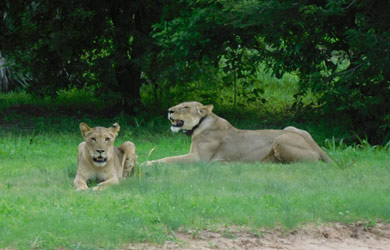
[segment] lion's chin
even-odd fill
[[[179,127],[171,126],[171,131],[175,133],[179,132],[181,129],[181,127]]]
[[[97,167],[104,167],[106,164],[106,162],[100,162],[102,163],[96,162],[94,162],[94,165]]]
[[[103,167],[105,166],[107,162],[107,158],[99,157],[95,158],[97,157],[93,157],[94,164],[98,167]]]

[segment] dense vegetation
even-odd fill
[[[219,1],[203,0],[198,1],[158,0],[134,1],[42,1],[6,0],[0,2],[0,50],[7,62],[8,72],[16,72],[10,77],[22,79],[28,82],[27,90],[43,96],[55,96],[59,89],[92,86],[96,94],[115,104],[117,109],[123,109],[131,113],[141,110],[144,104],[164,109],[171,104],[184,100],[194,99],[204,102],[212,102],[238,109],[258,109],[268,102],[262,77],[265,70],[278,78],[287,75],[293,78],[298,87],[294,100],[286,111],[300,119],[319,119],[331,121],[339,120],[339,125],[351,130],[361,138],[367,136],[372,143],[386,143],[390,138],[390,106],[386,104],[390,98],[390,72],[388,66],[390,62],[390,4],[386,1],[341,1],[337,0],[319,1],[288,1],[266,0],[243,1],[223,0]],[[307,92],[316,98],[307,100]]]
[[[360,221],[368,228],[379,222],[390,222],[389,192],[390,110],[390,60],[390,5],[388,1],[330,0],[325,1],[227,0],[146,0],[142,1],[108,0],[83,1],[1,0],[0,5],[0,134],[0,249],[109,249],[128,248],[129,243],[142,242],[161,243],[168,239],[175,240],[177,231],[192,233],[195,238],[202,229],[215,230],[225,228],[229,238],[229,227],[239,226],[261,237],[261,227],[294,228],[307,223],[352,222]],[[147,160],[186,153],[190,146],[190,139],[183,135],[171,135],[166,114],[166,107],[188,99],[215,104],[215,112],[230,121],[238,128],[282,128],[290,124],[308,130],[334,161],[329,164],[319,163],[273,164],[211,163],[159,165],[147,168],[143,163]],[[81,120],[92,126],[108,126],[117,121],[121,128],[116,144],[129,139],[136,144],[140,163],[136,175],[102,192],[75,192],[72,183],[77,167],[77,146],[82,140],[78,127]]]

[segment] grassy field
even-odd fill
[[[382,148],[369,146],[354,147],[330,141],[322,143],[331,156],[339,164],[305,163],[287,165],[277,164],[227,164],[217,163],[160,165],[151,167],[142,167],[142,174],[125,180],[118,185],[101,192],[75,192],[72,183],[77,167],[77,146],[82,140],[78,127],[78,120],[49,121],[36,119],[32,129],[1,129],[0,139],[0,248],[25,249],[115,249],[131,242],[152,242],[157,244],[169,239],[175,239],[175,232],[191,230],[194,234],[205,228],[212,230],[231,225],[242,225],[255,233],[261,227],[276,227],[293,228],[307,223],[342,222],[362,221],[368,225],[381,221],[390,221],[390,153],[387,147]],[[152,159],[185,153],[189,150],[190,139],[183,135],[170,135],[168,121],[160,120],[143,123],[135,119],[132,126],[123,126],[116,143],[117,145],[126,140],[131,140],[136,144],[140,163],[146,161],[150,150],[156,147],[150,158]],[[107,120],[90,120],[90,125],[110,125]],[[119,124],[124,124],[126,119],[122,118]],[[61,127],[67,127],[63,132],[59,132]]]
[[[217,106],[216,112],[231,121],[233,125],[243,129],[282,128],[288,125],[295,125],[309,131],[335,162],[331,164],[318,163],[272,164],[209,163],[160,165],[151,167],[141,166],[136,175],[102,192],[76,192],[72,184],[77,168],[77,146],[82,140],[78,127],[81,120],[92,126],[109,126],[116,121],[122,126],[115,145],[127,140],[133,141],[136,145],[140,163],[145,162],[151,149],[155,148],[149,159],[188,153],[191,139],[181,134],[171,134],[165,114],[153,115],[149,112],[140,113],[136,118],[122,113],[106,118],[108,104],[97,99],[89,92],[70,90],[60,92],[56,99],[35,97],[25,93],[0,94],[0,249],[117,249],[127,244],[137,242],[150,242],[157,245],[168,239],[176,240],[175,233],[188,231],[196,235],[204,229],[215,230],[231,226],[240,225],[261,236],[261,228],[280,227],[290,229],[309,223],[348,222],[362,221],[369,226],[381,221],[390,222],[390,146],[378,147],[369,146],[363,139],[361,146],[348,146],[343,143],[348,136],[342,127],[309,120],[299,123],[281,113],[292,101],[286,97],[268,95],[268,101],[278,107],[278,112],[265,110],[260,117],[250,113],[231,114]],[[265,91],[273,94],[276,90],[270,84]],[[293,87],[288,95],[293,95]]]

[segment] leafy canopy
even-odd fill
[[[200,0],[198,1],[185,1],[185,7],[176,18],[164,20],[154,26],[153,35],[161,49],[160,58],[175,58],[176,62],[172,67],[183,72],[197,73],[190,68],[200,63],[206,64],[212,61],[215,65],[232,50],[249,49],[255,51],[252,61],[264,63],[279,78],[286,72],[295,72],[300,78],[300,95],[309,90],[320,96],[320,111],[331,119],[343,120],[349,126],[360,134],[366,133],[375,144],[390,140],[390,107],[387,103],[390,98],[390,56],[390,5],[387,1],[341,1],[337,0],[319,1],[297,1],[251,0],[244,1],[222,0],[218,1]],[[248,67],[244,64],[237,63],[233,67]]]

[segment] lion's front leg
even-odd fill
[[[116,177],[112,177],[105,181],[100,183],[96,186],[93,189],[93,191],[103,190],[107,188],[109,185],[114,184],[119,184],[119,179]]]
[[[118,147],[122,154],[121,167],[122,173],[119,175],[122,177],[126,177],[134,175],[135,171],[135,166],[137,161],[138,155],[137,157],[136,149],[134,143],[130,142],[131,141],[126,141]]]
[[[74,181],[74,186],[76,187],[76,191],[88,190],[88,186],[86,182],[86,179],[78,175],[77,175]]]
[[[145,164],[149,166],[157,163],[188,163],[195,162],[199,160],[195,155],[190,153],[190,154],[183,155],[170,157],[166,157],[161,159],[149,161],[145,162],[147,163]]]

